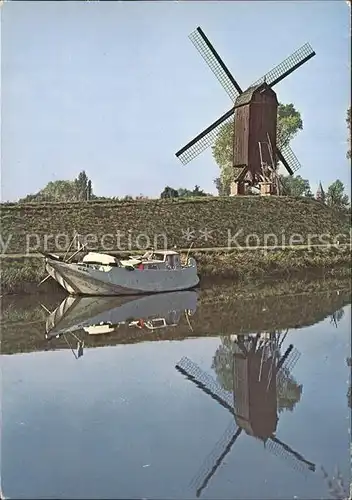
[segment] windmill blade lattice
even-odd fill
[[[301,355],[301,353],[295,348],[293,348],[283,364],[278,374],[280,377],[280,374],[281,370],[286,373],[290,373],[292,371]]]
[[[208,473],[211,470],[219,455],[221,455],[223,451],[237,430],[237,426],[232,418],[230,423],[221,437],[217,442],[212,450],[205,459],[202,464],[197,473],[191,481],[190,484],[191,487],[197,489],[200,487]]]
[[[315,52],[312,48],[309,43],[306,43],[278,65],[266,74],[251,85],[252,86],[256,86],[261,84],[265,82],[272,87],[278,83],[314,56]]]
[[[187,164],[211,145],[215,140],[220,130],[221,126],[231,121],[233,121],[234,117],[234,108],[233,108],[227,112],[214,122],[196,137],[185,146],[176,153],[176,157],[178,157],[183,164]]]
[[[297,362],[300,357],[301,353],[295,348],[293,348],[289,355],[284,362],[278,371],[276,377],[278,387],[279,385],[282,389],[286,385],[289,380],[292,371]]]
[[[304,474],[309,470],[314,472],[316,467],[313,463],[306,460],[302,455],[295,451],[287,445],[276,438],[277,437],[272,436],[266,443],[266,449],[278,457],[284,459],[284,461],[294,469]]]
[[[185,356],[177,363],[176,367],[180,372],[184,374],[200,388],[232,413],[234,413],[234,405],[232,393],[225,391],[217,381],[207,373],[202,370],[198,365]]]
[[[242,90],[210,42],[200,27],[199,27],[191,33],[189,37],[193,44],[227,93],[234,103],[238,95],[242,94]]]
[[[207,457],[203,463],[199,471],[191,483],[190,486],[196,490],[196,496],[199,497],[208,484],[210,480],[214,475],[222,463],[227,454],[231,451],[232,447],[240,435],[242,430],[235,425],[234,421],[231,421],[224,434],[216,444],[211,453]]]
[[[284,166],[288,172],[292,175],[301,168],[301,165],[299,161],[289,145],[287,144],[280,149],[277,149],[277,155],[279,160]]]

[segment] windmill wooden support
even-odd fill
[[[273,87],[315,55],[311,46],[307,43],[253,84],[243,91],[228,69],[201,28],[199,26],[189,37],[233,102],[231,109],[225,113],[175,154],[185,165],[202,152],[215,141],[222,126],[232,120],[234,124],[233,155],[233,167],[240,170],[232,185],[232,194],[247,194],[247,186],[259,188],[262,194],[279,194],[278,189],[272,186],[278,182],[263,181],[263,162],[275,170],[277,178],[278,161],[282,164],[291,176],[301,167],[298,160],[284,137],[277,137],[277,117],[278,101]],[[267,136],[270,141],[272,150],[271,157],[269,151],[265,151],[261,162],[257,144],[267,142]]]
[[[199,388],[231,413],[233,417],[223,436],[217,443],[192,482],[196,492],[196,496],[199,497],[243,431],[248,435],[256,438],[264,443],[266,449],[275,455],[285,459],[293,468],[302,472],[315,471],[315,464],[307,460],[299,453],[277,438],[276,433],[278,420],[277,391],[287,383],[290,373],[301,354],[290,344],[282,356],[281,347],[287,334],[287,330],[282,337],[281,332],[235,336],[233,358],[233,393],[227,391],[215,380],[187,357],[183,357],[177,364],[176,368]]]

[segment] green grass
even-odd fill
[[[316,249],[309,251],[302,249],[273,250],[265,253],[261,250],[222,252],[200,252],[192,254],[197,261],[199,274],[202,280],[229,279],[235,282],[239,282],[270,277],[281,278],[299,276],[309,273],[318,276],[350,276],[351,253],[349,248],[337,248],[332,247],[328,249]],[[46,275],[43,258],[21,258],[16,259],[8,258],[1,258],[1,294],[38,293],[45,294],[59,289],[59,285],[51,279],[48,280],[38,288],[38,284]]]
[[[72,203],[50,203],[1,204],[2,224],[2,236],[4,243],[11,236],[6,253],[21,254],[26,252],[26,237],[31,234],[37,235],[40,248],[44,249],[44,236],[65,234],[72,238],[75,231],[82,235],[94,234],[97,240],[89,245],[89,251],[101,248],[101,239],[104,234],[116,235],[119,230],[123,234],[122,243],[126,250],[136,248],[135,244],[137,235],[142,233],[148,235],[152,244],[156,235],[166,235],[168,246],[187,247],[189,243],[185,240],[183,231],[190,229],[195,231],[193,243],[195,248],[223,247],[228,245],[228,237],[242,231],[237,240],[239,244],[245,245],[247,236],[253,233],[258,234],[260,245],[264,243],[264,234],[274,234],[281,243],[283,235],[287,239],[294,234],[301,234],[305,243],[309,234],[328,234],[332,237],[338,234],[346,234],[341,239],[349,239],[350,221],[349,217],[330,209],[316,201],[303,198],[245,196],[241,197],[207,197],[164,200],[135,200],[78,202]],[[65,242],[63,238],[58,238],[56,244],[54,238],[48,238],[47,243],[47,251],[58,251]],[[200,231],[206,228],[212,231],[210,240],[205,241]],[[164,242],[160,236],[156,241],[159,245]],[[31,241],[34,245],[37,241],[34,236]],[[132,243],[128,246],[128,233]]]
[[[333,247],[327,249],[311,249],[308,251],[304,249],[289,249],[269,251],[265,252],[261,250],[225,252],[223,253],[199,253],[194,255],[199,267],[200,273],[205,276],[210,277],[217,277],[230,278],[238,280],[243,280],[268,276],[285,276],[310,271],[335,272],[342,267],[344,273],[348,274],[350,272],[351,252],[350,248],[346,247],[337,249]]]
[[[45,293],[52,289],[53,284],[45,282],[40,289],[37,286],[41,280],[45,275],[44,259],[28,259],[24,257],[17,259],[3,259],[0,261],[1,267],[0,271],[1,287],[1,294],[32,293],[38,291]]]

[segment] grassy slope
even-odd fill
[[[130,232],[130,249],[136,248],[136,235],[140,233],[147,234],[153,244],[154,235],[166,233],[168,246],[188,247],[189,243],[182,232],[188,228],[195,231],[194,248],[223,247],[228,246],[228,230],[232,236],[241,231],[236,242],[244,244],[246,236],[256,232],[263,242],[264,234],[274,233],[281,243],[283,234],[287,239],[294,234],[301,234],[307,243],[308,234],[348,234],[350,227],[349,218],[331,210],[314,200],[279,197],[250,197],[201,198],[168,200],[148,200],[108,202],[93,202],[50,204],[2,204],[2,237],[4,243],[10,241],[5,253],[26,253],[26,237],[32,234],[31,244],[40,243],[38,248],[33,247],[32,251],[44,250],[53,251],[66,250],[55,246],[54,238],[48,239],[48,245],[44,247],[45,235],[67,234],[70,240],[75,230],[82,235],[94,234],[98,241],[86,248],[90,250],[101,248],[99,242],[104,234],[114,235],[119,231],[126,235],[121,238],[122,250],[128,248],[128,232]],[[336,268],[349,262],[351,250],[308,251],[296,249],[286,250],[264,254],[260,251],[213,253],[193,253],[199,266],[200,274],[204,276],[222,276],[240,279],[270,275],[282,275],[290,271],[299,271],[303,269]],[[1,293],[33,292],[36,284],[44,277],[43,261],[38,259],[1,260]],[[198,232],[205,228],[212,231],[210,240],[205,241]],[[49,281],[40,290],[44,292],[52,290],[55,285]],[[57,244],[64,243],[64,239],[58,238]],[[275,242],[268,240],[269,246]]]
[[[348,234],[350,227],[349,218],[331,210],[317,201],[301,198],[248,196],[250,197],[199,198],[174,200],[155,200],[45,204],[1,204],[2,220],[2,237],[5,242],[11,234],[11,240],[5,253],[24,253],[26,249],[26,234],[38,234],[38,241],[43,249],[44,235],[56,235],[64,233],[72,237],[74,230],[83,235],[94,234],[100,240],[103,234],[115,234],[119,231],[125,234],[121,239],[122,244],[128,249],[127,235],[129,231],[131,244],[129,248],[136,248],[135,241],[137,234],[143,233],[148,235],[153,243],[154,235],[166,233],[168,246],[176,245],[183,249],[190,243],[185,240],[183,232],[189,228],[195,231],[194,247],[223,247],[228,245],[228,230],[233,237],[237,231],[243,230],[237,240],[242,245],[247,235],[257,233],[263,243],[264,233],[272,233],[281,239],[283,234],[288,238],[295,233],[303,235],[328,233],[334,235],[341,233]],[[210,240],[205,241],[199,231],[205,228],[212,231]],[[53,239],[48,241],[48,251],[58,250]],[[93,243],[89,250],[100,246]],[[37,242],[33,236],[32,243]],[[158,241],[162,243],[162,237]]]

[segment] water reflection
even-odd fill
[[[247,434],[263,442],[265,449],[286,460],[296,469],[315,471],[315,465],[278,438],[276,434],[279,410],[285,408],[292,410],[301,397],[302,385],[298,385],[290,374],[300,355],[291,343],[282,354],[281,348],[288,331],[284,333],[267,333],[245,336],[234,336],[222,339],[222,343],[215,353],[212,366],[217,374],[217,381],[187,357],[183,357],[175,367],[179,371],[233,415],[234,419],[207,459],[193,483],[196,488],[196,494],[198,498],[243,431]]]
[[[314,285],[306,284],[311,293],[290,294],[290,298],[268,291],[257,290],[241,298],[237,288],[216,287],[195,292],[182,292],[141,297],[111,298],[46,298],[42,308],[37,298],[30,307],[6,306],[2,313],[2,348],[4,364],[3,389],[3,475],[7,493],[14,498],[140,498],[294,498],[324,498],[328,490],[333,498],[348,498],[342,477],[349,478],[345,466],[347,433],[346,374],[352,362],[346,349],[350,332],[350,290],[342,288],[313,293]],[[189,480],[211,448],[210,453],[189,487]],[[226,427],[225,432],[213,449],[213,445]],[[333,472],[337,463],[343,472]],[[20,480],[17,472],[24,462]],[[227,429],[227,415],[232,415]],[[350,389],[347,402],[351,405]]]
[[[154,295],[146,297],[96,297],[78,298],[68,297],[64,299],[53,296],[45,297],[45,303],[41,304],[35,296],[31,298],[2,298],[1,324],[2,332],[2,353],[9,353],[38,351],[77,347],[77,341],[73,334],[88,347],[161,340],[165,334],[169,340],[221,335],[225,337],[234,334],[247,334],[264,331],[282,331],[288,329],[295,329],[311,325],[328,317],[335,326],[342,318],[344,306],[350,303],[350,281],[333,283],[335,287],[331,289],[324,283],[282,283],[266,284],[256,287],[241,288],[227,285],[220,285],[194,292],[181,292]]]
[[[82,330],[89,335],[101,335],[114,333],[120,328],[149,331],[163,330],[178,325],[182,316],[186,318],[191,332],[192,328],[189,318],[195,313],[197,304],[197,293],[193,291],[185,291],[122,299],[99,297],[87,297],[81,298],[67,297],[54,311],[50,313],[46,321],[46,338],[50,340],[62,336],[76,358],[83,356],[84,341],[74,331]],[[68,338],[69,333],[77,342],[77,353],[73,348]]]
[[[341,321],[344,316],[344,311],[342,308],[334,312],[331,316],[330,323],[333,323],[337,329],[338,326],[338,323]]]
[[[324,478],[327,484],[328,490],[330,495],[332,499],[339,500],[350,500],[352,497],[352,482],[350,486],[347,485],[343,476],[337,467],[334,474],[331,478],[328,473],[322,465],[321,470]]]

